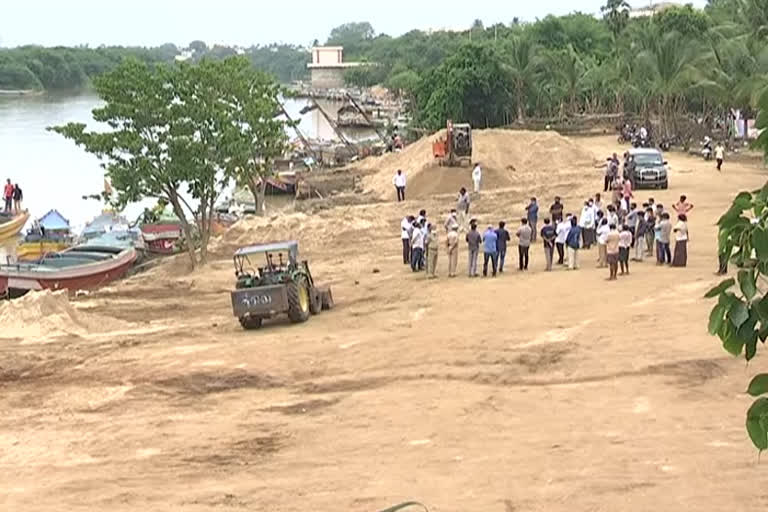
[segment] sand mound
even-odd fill
[[[473,131],[473,162],[480,162],[483,168],[483,188],[488,189],[501,188],[513,186],[534,187],[553,180],[558,174],[591,166],[596,161],[593,154],[572,140],[552,131],[540,132],[491,129]],[[394,195],[392,177],[399,168],[407,174],[409,182],[407,192],[410,197],[422,197],[435,194],[454,193],[462,186],[470,187],[471,181],[471,168],[441,168],[435,164],[432,154],[432,143],[445,134],[443,130],[411,144],[402,152],[367,159],[358,166],[363,169],[378,171],[364,179],[364,189],[382,198],[389,198]]]
[[[0,307],[0,324],[3,328],[0,332],[0,339],[21,339],[25,343],[43,342],[59,336],[85,336],[91,334],[125,329],[132,326],[125,321],[80,312],[71,304],[66,290],[55,291],[45,290],[37,292],[31,292],[19,299],[3,303]]]

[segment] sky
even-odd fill
[[[606,0],[537,0],[533,1],[485,0],[393,0],[377,1],[355,0],[130,0],[0,0],[4,4],[0,10],[0,46],[10,47],[28,44],[48,46],[65,45],[120,45],[155,46],[168,42],[184,47],[192,40],[200,39],[208,43],[247,46],[280,42],[309,46],[314,39],[325,41],[332,28],[350,21],[369,21],[377,32],[396,36],[413,29],[466,28],[478,17],[487,25],[510,22],[515,16],[527,22],[552,14],[560,15],[575,11],[596,14]],[[629,0],[632,6],[648,5],[648,0]],[[692,0],[693,5],[703,6],[707,0]]]

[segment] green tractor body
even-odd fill
[[[329,287],[319,287],[315,283],[306,261],[298,261],[298,245],[295,241],[250,246],[239,249],[234,255],[235,273],[237,279],[235,289],[231,294],[233,312],[245,329],[252,329],[261,327],[263,320],[284,314],[294,323],[306,321],[311,314],[318,314],[321,310],[333,308],[333,298]],[[260,266],[256,261],[264,258],[264,264]]]

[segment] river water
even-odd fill
[[[7,178],[20,185],[24,193],[24,207],[29,209],[32,218],[38,218],[51,209],[56,209],[69,220],[76,232],[88,221],[100,213],[102,205],[93,200],[83,200],[81,196],[100,193],[103,188],[104,171],[100,166],[99,160],[60,135],[46,130],[48,126],[80,121],[94,128],[91,111],[100,104],[98,97],[87,94],[74,96],[0,96],[0,180],[4,183]],[[335,138],[332,128],[317,110],[301,116],[300,111],[307,104],[307,100],[291,99],[286,102],[286,110],[293,119],[300,121],[300,128],[306,136],[330,140]],[[136,218],[145,205],[137,204],[127,207],[125,214],[130,219]],[[331,116],[335,115],[338,104],[320,101],[321,105]],[[292,129],[288,136],[295,138]]]

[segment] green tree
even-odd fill
[[[51,128],[102,159],[107,174],[117,195],[115,202],[121,205],[147,198],[157,198],[167,200],[181,222],[187,239],[192,241],[192,227],[187,220],[188,212],[196,222],[201,242],[200,263],[205,263],[214,205],[226,181],[226,171],[234,153],[232,146],[239,122],[228,99],[239,68],[230,61],[204,61],[199,65],[153,66],[133,60],[126,60],[115,69],[96,78],[93,85],[105,105],[92,111],[95,120],[110,127],[106,132],[88,131],[83,123],[72,123]],[[190,261],[193,267],[199,263],[193,245],[188,243]],[[181,192],[185,191],[197,202],[194,207]]]
[[[768,217],[768,183],[762,189],[738,194],[730,208],[718,221],[719,232],[718,241],[720,262],[733,262],[739,269],[736,278],[728,278],[705,294],[707,298],[718,298],[710,314],[708,327],[710,334],[718,336],[725,350],[734,356],[739,356],[743,353],[747,362],[751,361],[757,353],[758,341],[764,344],[768,335]],[[761,452],[768,449],[768,373],[754,376],[747,388],[747,394],[757,398],[747,411],[746,424],[747,433],[756,448]],[[760,101],[761,110],[756,125],[762,129],[768,128],[768,95],[764,95]],[[758,137],[756,145],[768,156],[768,129]]]
[[[601,7],[601,11],[603,14],[603,18],[610,28],[611,31],[616,38],[622,32],[629,22],[629,16],[630,6],[626,0],[608,0],[605,6]]]
[[[398,94],[403,94],[410,96],[416,92],[421,83],[421,77],[415,71],[409,70],[405,70],[393,75],[388,78],[386,84],[388,88],[394,91]]]
[[[530,38],[518,36],[507,40],[503,48],[505,60],[504,65],[512,87],[512,94],[517,115],[517,122],[523,123],[526,112],[526,101],[535,83],[540,65],[540,61],[537,55],[538,47]]]

